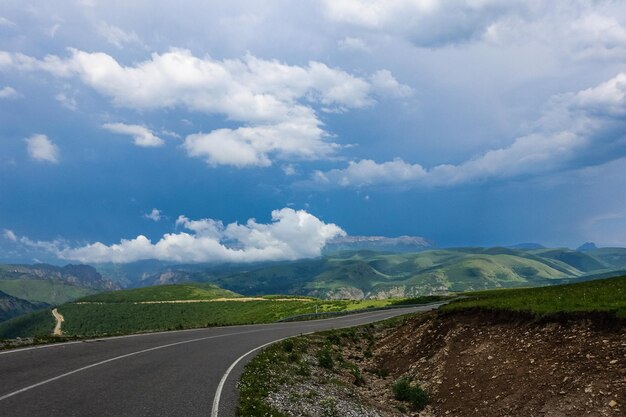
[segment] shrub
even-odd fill
[[[300,364],[296,370],[296,375],[297,375],[305,377],[310,377],[311,375],[311,371],[310,366],[306,363],[304,362]]]
[[[365,384],[365,380],[362,374],[358,368],[354,368],[350,371],[354,378],[353,384],[357,386],[361,386]]]
[[[428,401],[428,394],[418,385],[411,386],[411,379],[407,377],[402,377],[394,382],[392,389],[394,396],[397,400],[410,402],[414,410],[419,411],[424,409]]]
[[[286,352],[293,352],[294,348],[295,345],[293,340],[291,339],[287,339],[282,342],[282,349]]]
[[[390,372],[387,368],[373,368],[375,369],[370,368],[366,370],[372,373],[380,378],[384,379],[385,378],[388,376],[389,376]]]
[[[321,367],[332,370],[334,367],[334,362],[331,351],[327,348],[323,348],[323,349],[318,350],[317,355],[318,363]]]
[[[340,417],[341,415],[337,407],[337,400],[331,397],[326,397],[320,401],[321,410],[321,417]]]

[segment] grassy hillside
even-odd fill
[[[97,294],[82,298],[77,301],[92,302],[117,303],[128,302],[164,301],[187,300],[209,300],[219,298],[228,298],[239,297],[240,295],[228,290],[223,289],[214,284],[198,283],[188,283],[190,284],[154,286],[120,291],[115,291]]]
[[[0,290],[12,296],[32,302],[41,303],[41,302],[53,305],[61,304],[93,293],[96,290],[66,284],[56,281],[51,281],[27,279],[6,279],[0,281]]]
[[[483,248],[479,247],[443,249],[409,253],[396,253],[367,250],[328,252],[321,258],[269,263],[209,265],[174,265],[155,262],[144,262],[121,266],[97,266],[103,273],[119,275],[133,286],[142,286],[197,282],[209,282],[242,295],[275,294],[303,295],[331,299],[405,297],[445,293],[451,291],[466,291],[498,288],[540,286],[562,283],[587,276],[596,276],[626,267],[626,248],[601,248],[581,252],[564,248],[550,249],[535,245],[523,245],[519,248],[505,247]]]
[[[573,284],[538,288],[495,290],[467,294],[470,298],[452,303],[442,308],[445,311],[456,311],[476,308],[524,311],[540,315],[564,312],[591,312],[596,311],[613,313],[617,316],[626,318],[626,276],[611,278]]]
[[[10,295],[0,291],[0,322],[10,319],[14,317],[32,312],[47,307],[48,305],[44,303],[33,303]]]
[[[619,269],[626,269],[626,248],[612,248],[598,248],[590,251],[584,252],[600,260],[612,268]]]
[[[0,323],[0,339],[11,339],[19,337],[25,337],[48,336],[52,334],[55,325],[55,321],[49,309],[45,309],[39,311],[17,317],[4,322]]]
[[[279,293],[308,295],[325,298],[372,298],[403,297],[498,288],[538,286],[548,285],[583,276],[589,273],[607,271],[609,267],[607,262],[589,254],[563,249],[518,250],[509,248],[461,248],[442,250],[432,250],[415,253],[387,253],[368,251],[339,252],[319,259],[275,264],[225,276],[209,278],[220,286],[242,294],[256,294]]]
[[[53,281],[69,285],[100,291],[119,289],[119,286],[111,281],[104,278],[92,267],[87,265],[75,265],[69,264],[62,267],[45,264],[24,265],[14,264],[0,264],[0,279],[5,279],[12,280],[19,279]]]
[[[203,302],[144,304],[132,302],[88,303],[70,303],[60,306],[59,310],[65,319],[63,326],[64,334],[72,336],[86,336],[120,334],[193,328],[212,326],[266,323],[275,322],[286,317],[313,313],[317,311],[343,311],[391,305],[399,300],[337,301],[327,301],[312,299],[275,300],[270,298],[265,300],[243,301],[213,301]]]
[[[318,312],[337,312],[396,305],[407,303],[423,303],[434,301],[428,298],[411,300],[399,299],[377,300],[341,300],[335,301],[321,300],[309,297],[267,296],[260,298],[243,298],[237,294],[220,288],[212,284],[193,283],[124,290],[92,295],[57,307],[65,320],[61,329],[65,336],[96,336],[193,328],[211,326],[266,323],[275,322],[287,317]],[[41,333],[50,333],[54,322],[48,309],[45,313],[26,316],[0,324],[0,337],[31,336]]]
[[[530,252],[536,255],[545,258],[556,260],[568,265],[582,272],[591,272],[611,268],[611,265],[598,258],[589,252],[581,252],[568,249],[543,249]]]

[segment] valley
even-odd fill
[[[444,297],[466,292],[521,287],[539,287],[586,281],[618,275],[626,266],[626,248],[591,248],[580,250],[545,248],[530,245],[526,248],[466,248],[434,249],[425,247],[419,252],[390,252],[363,250],[328,252],[320,258],[278,262],[246,264],[204,264],[184,265],[144,262],[132,264],[58,267],[49,265],[0,265],[0,290],[5,293],[4,303],[0,303],[5,318],[0,324],[0,338],[41,337],[52,334],[54,325],[49,316],[53,306],[66,318],[62,331],[66,337],[87,337],[215,326],[274,322],[291,316],[385,307],[409,298],[429,296]],[[121,291],[117,290],[123,285],[132,287]]]

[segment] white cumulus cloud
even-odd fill
[[[206,134],[195,134],[187,136],[183,145],[189,156],[204,158],[209,165],[231,165],[239,167],[250,166],[268,166],[272,164],[271,155],[275,155],[282,160],[295,158],[306,159],[319,159],[331,155],[337,146],[323,140],[325,133],[315,120],[294,120],[271,125],[248,127],[243,127],[235,129],[218,129]]]
[[[133,239],[122,239],[120,243],[108,245],[98,242],[75,248],[61,246],[59,242],[50,243],[49,247],[59,258],[87,263],[100,263],[104,262],[125,263],[148,259],[178,262],[246,262],[295,259],[317,257],[328,240],[346,234],[341,228],[331,223],[325,223],[306,211],[284,208],[272,212],[272,221],[264,225],[251,218],[245,224],[233,223],[225,225],[220,221],[211,219],[191,220],[184,216],[180,216],[176,223],[187,231],[166,234],[154,244],[146,236],[140,235]]]
[[[626,143],[623,138],[626,110],[626,73],[621,73],[613,78],[594,87],[577,92],[553,97],[550,101],[550,106],[537,125],[537,131],[517,138],[507,147],[491,150],[457,165],[443,164],[428,169],[419,164],[407,163],[401,159],[380,163],[367,159],[350,162],[346,168],[335,169],[324,172],[316,171],[313,176],[314,181],[321,184],[358,187],[381,184],[402,184],[431,186],[454,185],[485,180],[495,180],[596,165],[619,158],[626,150]]]
[[[314,106],[328,112],[342,112],[374,105],[378,96],[406,96],[412,89],[399,83],[389,71],[382,70],[369,77],[359,77],[313,60],[304,66],[290,65],[274,60],[260,59],[248,54],[241,59],[216,60],[208,56],[196,57],[189,50],[177,49],[161,54],[153,53],[150,59],[131,66],[123,66],[106,53],[90,53],[70,48],[70,56],[66,58],[52,55],[39,59],[16,53],[0,52],[0,69],[11,68],[23,71],[44,71],[61,78],[78,77],[87,85],[111,99],[115,105],[139,109],[182,107],[190,111],[224,115],[227,119],[242,123],[242,127],[223,129],[191,135],[185,140],[184,147],[190,156],[204,158],[210,165],[269,166],[274,158],[282,159],[291,158],[320,159],[329,157],[338,146],[327,141],[331,135],[325,131]],[[136,125],[111,124],[110,128],[121,133],[127,132],[135,136],[135,143],[141,146],[157,146],[160,142],[150,132],[142,130]]]
[[[31,158],[37,161],[49,162],[54,163],[58,163],[59,151],[57,146],[44,134],[35,134],[25,140],[27,147],[27,152]]]
[[[146,127],[139,125],[132,125],[121,123],[105,123],[102,127],[107,130],[115,133],[132,136],[134,144],[140,147],[156,147],[163,146],[165,142],[160,138],[155,135]]]

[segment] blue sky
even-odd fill
[[[0,196],[0,245],[3,260],[55,258],[86,262],[128,262],[149,257],[184,262],[290,259],[317,255],[327,240],[338,235],[421,235],[442,246],[495,245],[529,242],[575,247],[586,240],[609,246],[626,245],[626,5],[616,1],[418,0],[237,1],[131,2],[90,0],[37,2],[5,0],[0,7]]]

